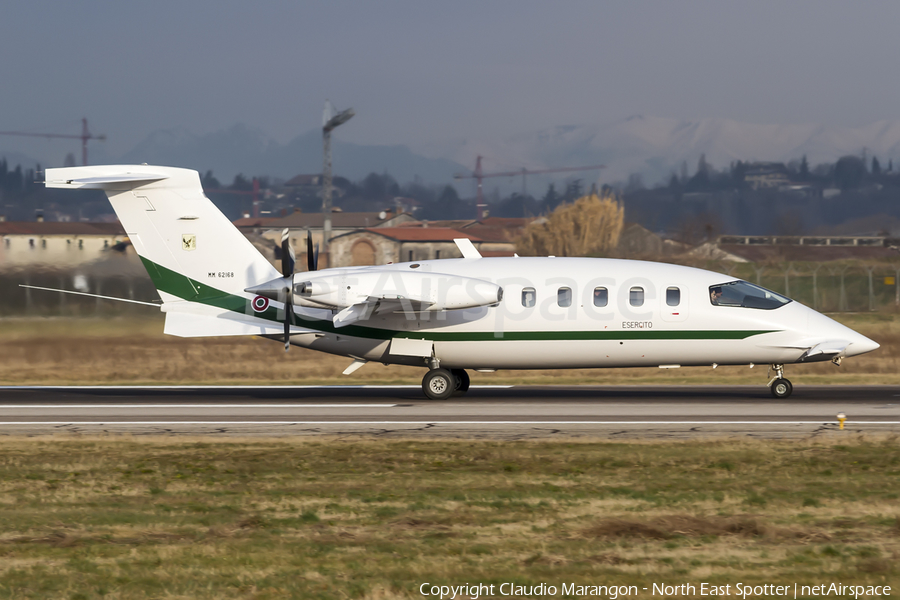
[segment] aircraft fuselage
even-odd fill
[[[793,363],[818,342],[838,339],[847,341],[845,356],[868,352],[878,344],[794,300],[770,309],[712,303],[709,288],[736,280],[733,276],[677,265],[616,259],[515,257],[509,258],[456,259],[295,273],[295,281],[328,273],[343,276],[342,283],[359,279],[372,270],[390,274],[394,286],[408,273],[416,273],[416,288],[427,273],[434,288],[447,278],[457,276],[495,283],[504,289],[499,303],[464,310],[404,312],[374,315],[360,324],[336,329],[329,327],[332,311],[295,307],[297,327],[317,330],[292,335],[292,343],[323,351],[392,364],[423,364],[424,356],[409,356],[391,352],[393,339],[423,340],[433,342],[433,355],[443,367],[465,369],[540,369]]]

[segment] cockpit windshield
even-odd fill
[[[734,281],[726,283],[710,286],[710,300],[713,305],[751,308],[769,310],[778,308],[790,302],[790,299],[754,284],[744,281]]]

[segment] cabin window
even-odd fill
[[[630,288],[629,302],[631,306],[639,307],[644,304],[644,289],[638,286]]]
[[[522,305],[525,307],[531,307],[535,306],[536,300],[536,293],[534,288],[524,288],[522,292]]]
[[[608,289],[604,287],[595,287],[593,294],[593,305],[596,307],[604,307],[608,305]]]
[[[567,307],[571,306],[572,302],[572,292],[571,288],[566,287],[562,287],[558,289],[558,305],[561,307]]]
[[[790,299],[754,284],[744,281],[733,281],[727,283],[710,286],[710,300],[713,305],[750,308],[767,310],[776,309],[790,302]]]
[[[680,303],[680,289],[677,287],[668,287],[666,290],[666,304],[669,306],[678,306]]]

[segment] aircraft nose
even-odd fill
[[[843,356],[855,356],[876,350],[880,347],[878,343],[846,326],[835,321],[815,311],[810,311],[808,315],[808,330],[811,336],[832,340],[843,340],[849,342]]]
[[[855,356],[873,351],[879,348],[880,344],[864,336],[857,334],[851,342],[847,349],[847,356]]]

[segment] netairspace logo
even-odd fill
[[[664,598],[690,596],[736,597],[745,600],[756,597],[775,598],[821,597],[850,598],[891,596],[892,586],[848,585],[841,583],[823,583],[808,585],[798,583],[753,585],[742,583],[719,585],[706,582],[674,584],[654,583],[647,587],[629,586],[585,585],[573,583],[524,585],[512,583],[494,584],[480,584],[442,585],[425,582],[419,588],[419,593],[424,596],[450,600],[456,599],[475,600],[485,598],[511,596],[520,597],[601,597],[613,600],[623,597],[651,596]]]

